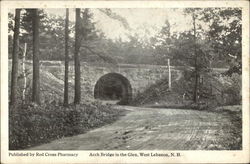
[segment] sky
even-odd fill
[[[126,19],[131,29],[129,30],[124,27],[120,21],[112,19],[106,15],[98,9],[91,9],[91,12],[93,12],[93,21],[96,22],[96,28],[104,32],[106,37],[115,40],[120,38],[123,40],[127,39],[126,33],[134,35],[137,34],[138,38],[144,40],[148,40],[152,36],[156,35],[160,31],[166,20],[170,22],[171,30],[170,28],[171,33],[176,32],[181,32],[187,30],[191,28],[191,18],[184,15],[182,9],[174,9],[152,8],[145,9],[141,8],[123,8],[119,9],[114,7],[111,11],[121,16]],[[44,9],[50,15],[54,15],[61,16],[65,17],[65,9],[56,9]],[[74,9],[70,9],[70,20],[73,21],[75,20],[75,14]]]

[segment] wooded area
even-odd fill
[[[39,60],[65,60],[65,104],[68,104],[67,95],[67,76],[68,62],[74,58],[75,64],[75,103],[79,104],[81,99],[80,70],[80,61],[92,62],[90,61],[128,63],[149,64],[153,64],[167,65],[167,59],[172,59],[173,65],[190,66],[194,68],[194,78],[193,101],[197,102],[199,89],[198,82],[201,76],[204,76],[210,73],[212,68],[217,67],[230,68],[224,73],[230,76],[234,73],[241,74],[241,10],[236,8],[232,9],[222,9],[218,8],[212,9],[207,8],[203,9],[198,8],[196,9],[185,9],[184,13],[192,16],[193,25],[193,29],[177,34],[170,34],[171,28],[167,19],[164,25],[159,33],[150,39],[150,42],[141,42],[137,36],[128,35],[129,41],[118,40],[114,41],[106,38],[103,32],[96,29],[93,19],[93,12],[89,9],[76,9],[75,13],[76,17],[75,26],[68,19],[68,15],[66,18],[49,16],[41,9],[22,9],[21,26],[19,24],[21,10],[16,9],[14,36],[9,35],[9,43],[14,45],[9,48],[13,50],[12,57],[13,61],[12,70],[12,85],[10,102],[15,102],[18,60],[17,62],[17,56],[19,48],[18,41],[21,48],[26,41],[28,45],[27,54],[27,58],[33,58],[33,92],[32,101],[39,104]],[[111,18],[119,21],[127,28],[129,28],[125,18],[119,17],[109,9],[102,9],[101,11]],[[14,27],[12,19],[13,15],[9,13],[9,23],[10,31]],[[68,31],[75,33],[75,42]],[[19,41],[19,31],[25,31]],[[203,24],[209,26],[209,30],[205,30]],[[56,23],[57,27],[52,25]]]
[[[33,110],[43,111],[42,114],[52,120],[55,115],[60,120],[71,130],[67,135],[79,134],[78,123],[94,127],[108,120],[114,120],[119,116],[119,112],[112,110],[108,105],[103,106],[94,101],[90,103],[85,98],[81,83],[87,75],[81,74],[81,63],[107,64],[109,67],[120,64],[143,64],[165,66],[171,61],[171,65],[182,68],[181,78],[173,83],[168,83],[166,79],[160,79],[134,98],[139,103],[147,101],[154,104],[161,100],[166,101],[174,99],[188,100],[191,105],[199,108],[204,102],[211,105],[230,105],[241,104],[241,85],[242,63],[241,59],[242,49],[242,13],[240,8],[186,8],[181,11],[184,15],[191,18],[191,28],[178,32],[171,32],[175,27],[166,19],[164,24],[156,34],[144,41],[136,32],[132,33],[130,25],[125,17],[116,13],[111,9],[83,9],[77,8],[73,10],[65,9],[65,16],[50,15],[43,9],[16,9],[14,14],[10,12],[8,28],[9,58],[12,65],[11,73],[10,98],[10,112],[17,112],[19,107],[28,113]],[[103,30],[98,29],[94,18],[95,10],[103,13],[106,17],[119,23],[121,28],[127,29],[126,39],[110,39]],[[47,72],[42,69],[41,61],[64,61],[64,83],[62,88],[58,81],[53,81],[52,94],[46,92],[49,82],[45,83],[53,72]],[[52,138],[64,136],[61,124],[54,123],[61,128],[57,135],[50,136],[50,132],[54,130],[49,124],[44,138]],[[22,147],[22,138],[18,138],[18,135],[12,135],[16,137],[11,144],[15,147]],[[23,139],[27,145],[32,139],[31,131],[25,131],[27,138]],[[12,119],[20,119],[21,125],[25,125],[26,114],[21,118],[14,115]],[[65,114],[57,110],[53,111],[52,108],[71,109]],[[20,71],[19,59],[22,59],[24,70]],[[69,69],[74,67],[74,76],[69,76]],[[49,111],[54,113],[52,118],[45,113]],[[57,95],[56,90],[63,91],[63,95]],[[89,108],[96,112],[92,118]],[[72,12],[76,20],[69,19]],[[20,134],[15,129],[10,134]],[[46,119],[40,118],[42,123],[46,124]],[[32,74],[32,85],[28,83],[31,81],[29,74]],[[31,62],[32,68],[24,64]],[[85,118],[85,122],[81,121],[80,115]],[[204,109],[212,108],[208,104]],[[70,129],[73,125],[77,130]],[[169,73],[169,80],[173,76]],[[84,115],[85,110],[90,113]],[[13,122],[11,126],[18,126]],[[43,139],[39,138],[35,143]],[[48,76],[41,80],[44,75]],[[97,110],[103,108],[102,112]],[[169,96],[167,100],[164,96]],[[23,96],[19,96],[21,92]]]

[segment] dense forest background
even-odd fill
[[[93,18],[96,9],[86,9],[81,11],[81,20],[82,24],[81,31],[83,39],[80,51],[80,55],[81,61],[88,62],[104,62],[111,61],[119,63],[146,64],[166,65],[169,58],[175,60],[171,60],[173,65],[192,65],[193,50],[194,46],[193,29],[188,29],[182,32],[176,33],[171,32],[175,27],[170,25],[169,21],[165,19],[165,24],[155,36],[151,36],[148,40],[141,39],[136,32],[132,33],[126,33],[127,38],[125,41],[121,38],[115,39],[111,39],[106,36],[104,32],[96,28],[96,23]],[[183,13],[194,18],[196,26],[196,48],[202,65],[209,63],[211,67],[229,68],[231,66],[231,72],[241,72],[241,10],[236,8],[226,8],[198,9],[184,9]],[[40,24],[39,30],[40,32],[40,60],[64,60],[64,36],[65,20],[62,16],[50,14],[41,9],[39,10]],[[28,43],[27,55],[27,59],[32,59],[32,15],[28,8],[21,13],[20,38],[20,47],[22,50],[24,43]],[[74,50],[74,41],[75,25],[72,19],[69,22],[69,56],[72,61]],[[12,53],[12,46],[14,22],[14,17],[12,13],[9,13],[9,53]],[[105,10],[106,14],[112,19],[120,21],[124,28],[130,29],[126,19],[109,10]]]

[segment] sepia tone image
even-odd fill
[[[8,16],[8,51],[9,113],[9,150],[242,150],[242,8],[224,8],[72,8],[68,9],[58,8],[23,8],[9,9]]]

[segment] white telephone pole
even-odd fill
[[[24,103],[25,99],[25,95],[27,84],[27,80],[25,66],[25,62],[26,58],[25,60],[26,57],[27,43],[25,43],[24,46],[23,56],[22,61],[22,68],[24,80],[23,92],[22,93],[22,100]]]
[[[168,77],[169,83],[168,81],[169,86],[169,90],[171,90],[171,70],[170,63],[170,59],[168,59],[168,75],[169,79]]]

